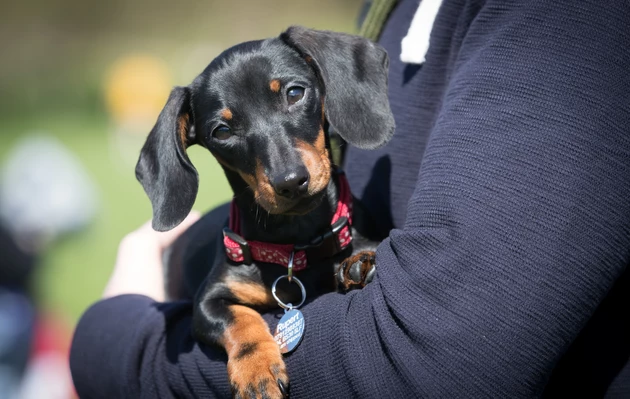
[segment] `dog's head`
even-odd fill
[[[383,48],[363,38],[344,34],[291,27],[277,38],[244,43],[228,49],[218,57],[187,87],[178,87],[173,90],[142,150],[135,174],[150,198],[153,208],[153,228],[159,231],[169,230],[179,224],[192,208],[198,189],[198,176],[186,153],[186,147],[196,144],[206,147],[226,169],[236,172],[251,189],[258,204],[272,214],[308,212],[323,196],[331,176],[331,166],[324,127],[327,122],[346,141],[360,148],[372,149],[383,145],[393,135],[394,123],[387,97],[388,56]]]

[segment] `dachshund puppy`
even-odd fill
[[[292,309],[305,299],[338,289],[342,291],[361,287],[373,278],[375,243],[362,238],[352,226],[353,201],[345,177],[332,163],[329,131],[333,130],[347,142],[364,149],[374,149],[386,143],[394,132],[394,123],[387,97],[388,56],[383,48],[363,38],[345,34],[291,27],[278,37],[239,44],[223,52],[188,86],[174,88],[141,152],[136,174],[152,203],[154,230],[165,231],[177,226],[191,210],[198,190],[198,176],[186,153],[187,147],[196,144],[207,148],[222,166],[234,193],[229,226],[224,230],[225,262],[210,270],[194,301],[193,334],[199,342],[223,347],[228,355],[228,373],[234,396],[240,398],[279,398],[287,395],[289,383],[282,356],[288,348],[277,343],[259,312],[279,306]]]

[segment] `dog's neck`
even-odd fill
[[[255,202],[253,193],[237,172],[224,168],[226,175],[234,193],[240,193],[234,196],[239,213],[240,225],[240,233],[247,241],[258,241],[282,244],[299,244],[306,243],[329,228],[334,214],[336,210],[339,197],[336,177],[333,173],[326,189],[326,193],[320,204],[316,208],[304,215],[293,215],[271,214]]]

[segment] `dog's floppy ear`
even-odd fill
[[[153,212],[152,227],[158,231],[167,231],[177,226],[185,218],[192,208],[198,191],[198,174],[186,153],[186,147],[194,142],[194,124],[192,111],[190,90],[185,87],[176,87],[172,91],[165,106],[161,112],[142,149],[136,168],[136,176],[142,185],[152,204]]]
[[[385,144],[391,137],[394,131],[395,123],[389,106],[387,88],[389,59],[385,50],[380,46],[362,37],[339,33],[313,30],[297,26],[292,26],[279,36],[284,42],[296,49],[314,67],[322,85],[325,97],[324,104],[326,117],[332,126],[347,142],[364,149],[373,149]]]

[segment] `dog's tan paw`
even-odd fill
[[[279,347],[274,341],[266,342],[253,342],[240,344],[236,353],[228,358],[228,374],[234,398],[243,399],[279,399],[288,397],[289,380]]]

